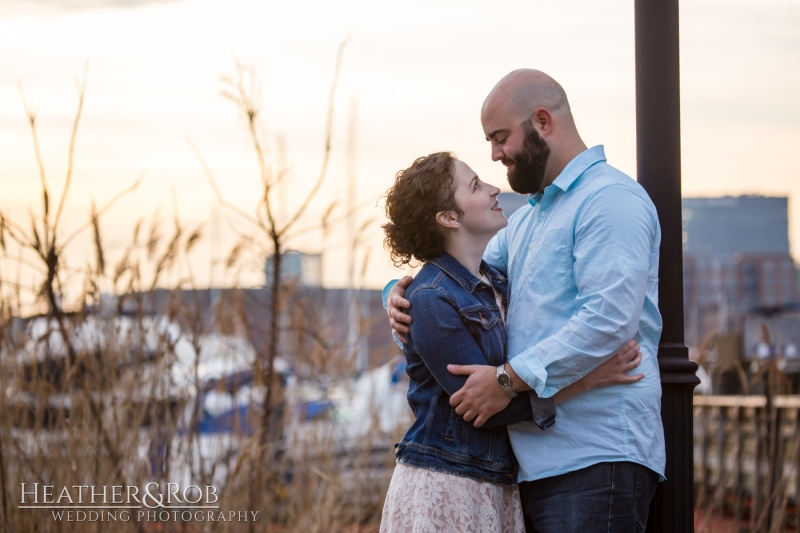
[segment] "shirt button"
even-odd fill
[[[547,212],[546,211],[541,213],[541,217],[546,217]]]

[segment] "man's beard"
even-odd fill
[[[514,163],[514,168],[509,170],[507,174],[508,182],[514,191],[521,194],[532,194],[540,191],[544,180],[545,169],[550,155],[550,148],[529,121],[524,121],[522,125],[525,135],[523,147],[520,153],[515,156],[513,160],[505,158],[501,161],[505,164]]]

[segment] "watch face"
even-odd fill
[[[497,377],[497,381],[500,386],[502,387],[506,387],[511,385],[511,380],[509,375],[507,374],[499,374]]]

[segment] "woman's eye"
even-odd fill
[[[477,189],[480,185],[480,183],[476,181],[474,185],[473,190],[477,190]]]

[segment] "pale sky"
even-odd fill
[[[344,57],[337,99],[332,162],[327,182],[307,221],[311,224],[332,200],[346,201],[346,139],[350,102],[357,101],[357,203],[369,204],[358,213],[358,224],[376,216],[365,241],[371,249],[368,273],[359,283],[377,288],[396,273],[382,248],[382,208],[372,206],[393,182],[394,174],[420,156],[438,150],[453,150],[489,182],[509,191],[502,165],[493,163],[479,121],[480,106],[489,89],[508,71],[527,66],[547,71],[565,87],[581,134],[588,145],[604,144],[609,162],[635,177],[633,2],[626,0],[511,1],[501,4],[472,1],[389,1],[113,0],[3,0],[0,13],[0,209],[21,220],[39,208],[39,178],[18,84],[38,114],[41,145],[52,189],[61,191],[69,134],[77,97],[74,81],[89,63],[86,103],[76,150],[76,167],[65,227],[75,227],[86,220],[92,199],[101,204],[147,171],[142,187],[121,202],[103,222],[104,239],[117,251],[127,240],[137,219],[159,209],[168,220],[175,204],[187,227],[209,220],[216,200],[187,139],[198,145],[229,199],[251,210],[258,190],[257,166],[235,107],[221,96],[221,76],[233,74],[236,60],[254,66],[260,75],[266,134],[284,137],[293,172],[283,198],[288,210],[299,202],[318,171],[321,162],[325,109],[338,43],[352,32]],[[800,2],[783,0],[686,0],[681,3],[681,42],[683,195],[790,195],[790,239],[794,255],[800,253],[800,132]],[[346,283],[346,229],[341,224],[329,239],[324,282],[337,287]],[[207,279],[213,247],[225,253],[233,244],[224,222],[216,246],[207,235],[193,258],[201,279]],[[78,265],[92,257],[87,241],[70,248],[70,260]],[[312,253],[320,248],[319,238],[308,237],[293,244]],[[250,282],[258,285],[262,277],[255,272]],[[217,272],[215,282],[226,282]]]

